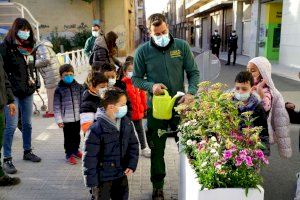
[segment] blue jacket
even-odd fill
[[[69,85],[65,83],[61,80],[58,85],[55,91],[54,98],[54,111],[55,119],[56,123],[66,123],[80,121],[80,109],[82,100],[83,92],[83,86],[75,81]]]
[[[92,126],[86,137],[84,149],[83,168],[85,183],[87,187],[94,187],[99,185],[99,182],[114,180],[124,176],[124,171],[129,168],[135,171],[137,166],[139,153],[139,147],[132,123],[128,117],[123,117],[119,122],[119,126],[108,119],[105,114],[100,114],[96,122]]]

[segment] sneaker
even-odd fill
[[[13,174],[17,173],[17,169],[15,167],[12,162],[12,158],[7,158],[9,159],[4,159],[3,168],[4,171],[8,174]]]
[[[150,158],[151,156],[151,150],[147,147],[141,150],[143,156],[147,158]]]
[[[15,177],[10,177],[7,175],[3,175],[5,176],[0,177],[0,186],[10,186],[19,184],[21,181],[19,178]]]
[[[164,200],[164,194],[163,189],[154,189],[156,188],[153,189],[152,200]]]
[[[73,165],[77,164],[77,163],[76,159],[72,156],[68,158],[67,161],[69,164]]]
[[[230,63],[226,63],[225,65],[230,65]]]
[[[81,151],[78,151],[76,155],[75,153],[73,156],[78,159],[82,159],[83,154],[82,153]]]
[[[54,114],[52,113],[47,112],[42,116],[45,118],[53,118],[54,116]]]
[[[25,160],[33,162],[40,162],[41,160],[42,159],[31,152],[33,151],[31,151],[27,153],[24,153],[23,160]]]

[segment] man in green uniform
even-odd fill
[[[96,38],[101,34],[100,25],[96,24],[95,23],[92,27],[92,36],[87,39],[85,45],[84,49],[84,53],[89,57],[91,55],[94,45]]]
[[[152,114],[152,105],[151,100],[153,95],[163,95],[166,88],[172,97],[179,91],[185,92],[184,81],[184,72],[186,72],[189,86],[186,95],[181,98],[179,103],[188,103],[193,101],[193,96],[197,91],[197,86],[199,82],[199,72],[192,53],[189,46],[186,41],[175,38],[173,38],[169,31],[165,17],[161,14],[153,14],[148,19],[148,26],[151,37],[150,41],[145,43],[137,49],[134,58],[134,70],[132,79],[135,86],[148,92],[149,100],[149,107],[147,119],[148,123],[147,139],[151,150],[151,180],[153,187],[153,191],[152,198],[156,200],[163,200],[164,198],[163,190],[164,182],[164,178],[166,174],[165,169],[164,153],[167,136],[165,135],[158,137],[158,129],[166,130],[170,127],[172,131],[176,131],[179,123],[179,118],[173,114],[172,120],[159,120],[154,118]]]

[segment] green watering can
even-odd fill
[[[158,96],[154,95],[153,98],[152,102],[153,106],[153,117],[157,119],[164,120],[168,120],[172,118],[172,112],[175,102],[177,98],[185,95],[185,93],[181,92],[177,92],[177,93],[172,99],[167,90],[164,90],[164,95],[160,95]]]

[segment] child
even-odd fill
[[[113,65],[109,63],[104,63],[101,68],[101,72],[108,78],[109,87],[116,87],[122,90],[126,91],[126,86],[121,80],[117,80],[117,76],[116,67]]]
[[[60,128],[63,128],[64,136],[64,145],[66,156],[67,162],[72,165],[77,164],[77,162],[74,157],[82,159],[82,154],[79,150],[80,140],[80,114],[79,112],[83,90],[82,86],[74,80],[74,71],[73,67],[69,64],[65,64],[60,67],[59,71],[61,79],[55,91],[54,100],[54,113],[56,122]]]
[[[88,89],[84,91],[82,100],[82,104],[80,110],[80,116],[81,128],[83,132],[86,132],[95,120],[95,115],[97,111],[97,109],[103,107],[102,102],[104,95],[107,90],[108,84],[108,80],[104,75],[103,73],[97,72],[91,72],[89,76],[92,78],[89,81],[88,85],[90,85]]]
[[[92,68],[85,81],[83,84],[83,86],[84,90],[85,90],[89,89],[90,85],[88,84],[92,81],[89,80],[92,78],[91,76],[93,72],[100,72],[101,70],[101,65],[100,65],[96,62],[95,61],[92,65]]]
[[[142,155],[149,158],[151,156],[151,152],[149,148],[147,148],[144,133],[143,123],[142,119],[143,119],[147,110],[147,99],[145,91],[143,91],[138,88],[134,87],[134,86],[131,79],[133,72],[133,62],[129,61],[128,61],[124,63],[123,71],[124,77],[122,80],[126,85],[126,91],[131,103],[132,109],[132,114],[131,118],[134,124],[136,132],[137,132],[140,144],[141,145]]]
[[[253,112],[252,117],[254,119],[253,126],[262,126],[263,128],[262,132],[260,133],[260,137],[261,141],[265,146],[266,148],[262,151],[264,151],[265,155],[269,156],[270,154],[270,149],[268,131],[267,118],[266,113],[262,105],[255,95],[251,93],[253,89],[254,84],[254,80],[253,77],[250,72],[244,71],[238,74],[235,79],[235,84],[234,101],[241,101],[242,103],[239,107],[238,109],[240,114],[244,113],[245,112],[251,111]],[[243,122],[239,125],[243,128]]]
[[[116,200],[122,199],[124,200],[128,199],[128,193],[129,193],[127,176],[133,173],[137,167],[139,151],[138,144],[131,121],[126,115],[127,109],[126,102],[127,100],[125,92],[118,89],[113,89],[106,92],[103,103],[105,111],[101,112],[95,123],[91,127],[87,135],[84,148],[83,169],[86,187],[92,187],[93,195],[96,199],[107,200],[111,199]]]

